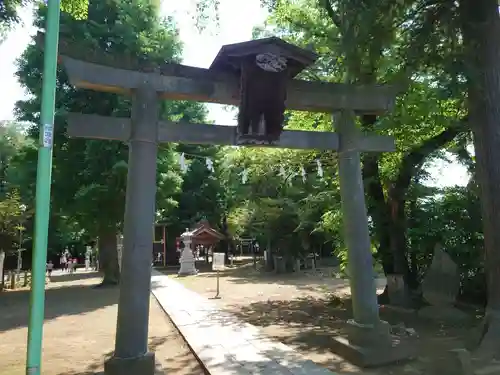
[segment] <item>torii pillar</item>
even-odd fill
[[[105,362],[105,375],[153,375],[155,370],[155,360],[154,353],[148,351],[148,330],[150,295],[153,232],[151,229],[154,223],[156,187],[156,168],[158,133],[158,113],[159,109],[157,93],[145,80],[133,93],[132,117],[129,144],[129,154],[124,227],[124,241],[120,284],[115,351],[113,357]]]
[[[415,348],[392,336],[389,323],[380,319],[372,257],[368,218],[365,200],[364,186],[361,167],[360,151],[364,151],[360,142],[361,134],[355,120],[355,115],[352,110],[344,109],[333,115],[334,125],[337,129],[339,137],[338,164],[342,214],[343,218],[344,236],[348,253],[348,266],[352,301],[353,318],[347,322],[349,326],[347,337],[334,337],[332,341],[335,350],[351,362],[364,367],[378,366],[410,358],[415,355]]]

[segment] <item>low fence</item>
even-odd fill
[[[30,285],[31,281],[31,272],[26,270],[21,272],[13,271],[5,271],[3,277],[3,282],[0,288],[3,286],[4,289],[8,289],[13,290],[22,287],[26,287]]]

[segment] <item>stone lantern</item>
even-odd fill
[[[181,234],[180,238],[182,243],[183,243],[183,247],[179,261],[180,265],[180,269],[178,273],[179,276],[183,276],[196,275],[198,271],[195,266],[195,260],[191,246],[193,233],[187,227],[185,232]]]

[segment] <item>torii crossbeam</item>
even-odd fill
[[[160,143],[169,142],[193,144],[203,144],[232,146],[237,145],[236,136],[236,126],[204,124],[182,123],[158,121],[158,136],[157,141]],[[131,138],[132,120],[128,118],[111,117],[95,115],[88,115],[76,113],[70,113],[68,117],[68,127],[67,132],[70,137],[91,139],[114,140],[126,142]],[[295,149],[339,150],[339,137],[337,133],[331,132],[284,130],[279,141],[271,145],[261,145],[261,147],[271,147]],[[395,150],[394,138],[390,136],[360,134],[356,139],[356,149],[366,152],[389,152]]]

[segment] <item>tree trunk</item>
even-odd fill
[[[500,232],[497,227],[500,222],[500,78],[500,22],[497,0],[460,0],[460,18],[466,52],[465,60],[466,64],[466,74],[468,85],[468,94],[469,120],[473,131],[476,161],[476,168],[480,189],[485,245],[485,268],[488,293],[487,313],[485,318],[481,342],[477,353],[486,357],[498,356],[500,352],[498,348],[498,340],[500,336],[500,282]]]
[[[116,285],[119,283],[120,273],[118,261],[117,240],[117,233],[115,228],[102,228],[99,232],[99,268],[103,275],[102,286],[109,285]]]
[[[365,191],[369,198],[367,201],[367,208],[369,216],[372,218],[375,232],[379,245],[377,254],[386,275],[394,272],[394,258],[391,253],[391,235],[390,228],[391,224],[390,211],[387,204],[381,180],[379,166],[379,155],[372,153],[366,153],[363,158],[363,177],[365,185]],[[366,130],[374,126],[377,117],[373,115],[366,115],[362,117],[363,130]]]
[[[390,218],[389,212],[379,174],[378,157],[373,154],[365,154],[363,161],[363,176],[365,183],[365,190],[369,198],[367,201],[367,211],[373,222],[375,235],[379,243],[377,251],[377,259],[381,262],[385,275],[394,273],[394,259],[391,253]]]
[[[405,209],[406,201],[406,197],[410,182],[395,183],[390,190],[388,196],[388,203],[390,210],[391,226],[390,224],[391,252],[394,257],[394,274],[403,275],[406,285],[410,290],[414,290],[418,288],[418,281],[415,275],[411,272],[408,259],[407,228],[407,217]]]
[[[412,179],[429,155],[451,141],[458,135],[466,130],[463,125],[463,121],[459,121],[415,147],[405,154],[401,162],[396,178],[392,182],[386,198],[383,188],[378,167],[378,156],[371,154],[364,155],[363,164],[363,176],[365,181],[367,194],[370,198],[368,202],[368,211],[373,221],[376,235],[379,242],[379,258],[383,266],[386,275],[392,273],[403,276],[408,291],[419,289],[419,282],[416,273],[409,267],[408,256],[408,247],[406,235],[407,231],[406,203],[408,190]],[[373,125],[376,117],[371,116],[363,116],[363,123],[366,128]],[[387,289],[383,295],[387,296]]]
[[[386,276],[390,274],[397,274],[402,275],[405,282],[405,286],[404,291],[406,295],[399,303],[406,305],[410,302],[410,286],[415,287],[413,280],[410,276],[408,264],[406,257],[407,250],[406,241],[406,227],[405,223],[406,219],[404,208],[405,201],[400,199],[402,191],[406,191],[408,186],[393,185],[391,194],[386,198],[381,180],[378,163],[379,157],[373,154],[366,154],[363,160],[363,176],[365,181],[367,193],[369,197],[368,211],[373,220],[375,232],[379,243],[378,252],[378,258],[381,262]],[[372,127],[376,121],[376,117],[372,115],[365,115],[363,118],[363,126],[366,128]],[[389,291],[387,286],[378,300],[382,303],[389,303],[388,299]]]
[[[4,290],[5,286],[4,281],[4,269],[5,257],[6,255],[4,250],[0,250],[0,278],[1,276],[0,283],[0,292]]]
[[[415,197],[409,201],[409,213],[410,219],[409,217],[408,223],[409,228],[416,227],[417,223],[416,224],[417,206],[417,197]],[[415,245],[410,242],[409,245],[410,248],[409,261],[410,272],[417,277],[419,270],[417,258],[416,254],[415,249],[411,248]],[[415,184],[419,184],[419,178],[417,177],[414,182]]]
[[[219,251],[224,252],[225,256],[225,265],[229,265],[230,264],[229,255],[230,250],[233,250],[233,255],[235,251],[231,248],[232,244],[232,243],[228,230],[227,216],[224,212],[222,219],[221,226],[221,234],[224,235],[224,239],[219,242]]]

